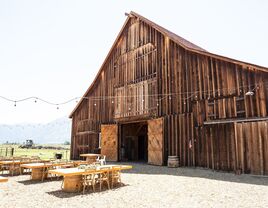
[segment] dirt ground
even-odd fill
[[[90,191],[83,195],[82,193],[64,193],[61,189],[61,180],[48,180],[44,182],[33,182],[29,180],[31,176],[27,175],[9,177],[8,183],[0,183],[0,208],[11,208],[15,207],[22,208],[47,207],[51,208],[88,207],[155,207],[177,207],[250,207],[268,207],[268,177],[260,177],[249,175],[235,175],[232,173],[214,172],[211,170],[196,168],[178,168],[172,169],[165,167],[152,166],[144,164],[130,163],[135,169],[128,171],[124,171],[122,178],[124,185],[120,187],[110,190],[98,191],[94,193]]]

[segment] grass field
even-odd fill
[[[62,153],[63,157],[62,159],[69,159],[70,157],[70,145],[43,145],[41,146],[46,146],[61,147],[68,148],[68,150],[64,150],[48,149],[25,149],[19,148],[18,149],[19,145],[10,145],[0,144],[0,155],[5,156],[5,152],[6,148],[13,147],[14,149],[14,156],[19,156],[23,155],[32,156],[38,156],[42,159],[47,159],[54,158],[55,153]],[[2,150],[2,155],[1,152],[1,148]]]

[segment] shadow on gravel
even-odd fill
[[[58,190],[54,191],[46,192],[47,194],[52,195],[58,198],[69,198],[77,196],[84,196],[91,195],[108,191],[113,191],[122,188],[126,186],[130,186],[127,184],[122,184],[119,186],[113,187],[113,189],[109,189],[106,187],[102,188],[101,192],[98,188],[98,185],[96,185],[96,189],[94,193],[92,189],[87,189],[84,194],[82,190],[79,192],[73,193],[65,192],[62,190]]]
[[[125,162],[121,162],[118,164],[127,165],[132,165],[134,169],[122,171],[124,172],[122,173],[133,174],[138,174],[161,175],[168,175],[175,176],[190,177],[195,178],[193,177],[203,178],[211,180],[216,180],[232,182],[238,183],[242,183],[258,185],[268,186],[268,176],[260,176],[248,174],[236,175],[234,173],[230,172],[217,171],[209,169],[207,169],[199,167],[193,168],[195,167],[185,167],[173,168],[169,168],[166,166],[159,166],[149,165],[145,163]]]
[[[16,181],[19,183],[26,185],[32,185],[44,183],[47,183],[55,181],[56,180],[46,180],[42,181],[36,180],[25,180],[21,181]]]
[[[82,194],[81,192],[73,193],[64,192],[63,190],[58,190],[54,191],[46,192],[47,194],[52,195],[58,198],[69,198],[74,197],[79,195],[83,195]]]

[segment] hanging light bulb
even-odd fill
[[[14,107],[16,107],[16,100],[14,103]]]
[[[113,104],[114,102],[112,99],[111,103]]]
[[[98,104],[94,103],[94,107],[95,106]]]
[[[59,110],[59,106],[57,104],[57,110]]]
[[[173,99],[171,98],[173,97],[169,96],[169,100]]]
[[[159,103],[157,103],[157,106],[159,106]]]
[[[38,100],[37,96],[34,101],[36,104],[37,102],[37,98]]]
[[[254,94],[254,92],[253,91],[249,91],[244,94],[247,96],[253,96]]]

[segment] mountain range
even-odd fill
[[[28,139],[32,139],[35,144],[61,144],[67,141],[70,142],[71,138],[71,120],[67,117],[62,117],[51,122],[44,124],[35,124],[27,123],[12,125],[0,124],[0,144],[8,142],[9,143],[23,143]]]

